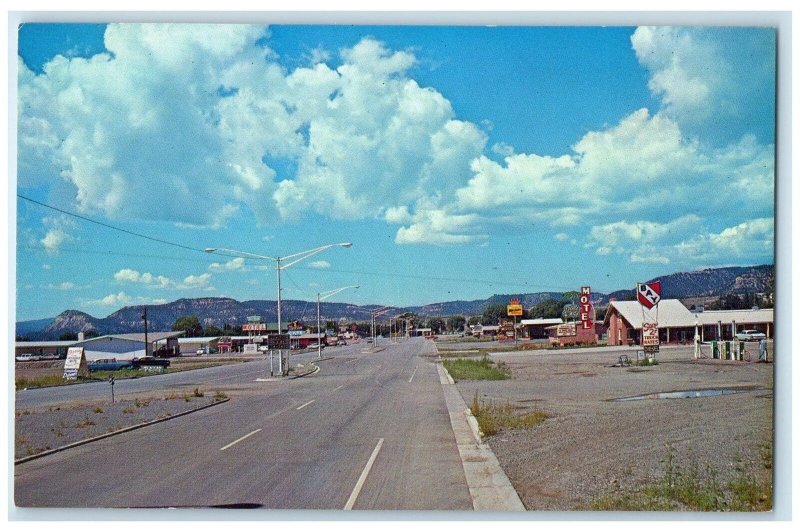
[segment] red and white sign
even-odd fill
[[[593,328],[592,317],[591,288],[589,286],[581,287],[579,302],[579,316],[583,329],[589,329]]]
[[[640,303],[641,304],[648,309],[651,309],[658,304],[661,298],[660,294],[661,292],[660,280],[655,282],[647,283],[637,283],[637,298]]]
[[[259,323],[250,323],[242,325],[242,331],[267,331],[267,324]]]
[[[659,336],[658,327],[657,323],[642,323],[642,346],[659,346]]]

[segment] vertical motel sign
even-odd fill
[[[591,329],[593,325],[592,320],[591,288],[588,285],[580,288],[579,309],[579,315],[582,326],[582,329]]]

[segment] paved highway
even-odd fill
[[[115,384],[115,395],[122,398],[127,395],[140,397],[149,392],[159,395],[166,391],[186,388],[190,390],[198,386],[206,390],[227,390],[236,385],[252,383],[256,378],[268,378],[270,374],[270,362],[268,358],[260,357],[256,359],[241,363],[159,375],[155,375],[134,379],[118,379]],[[71,402],[87,402],[97,400],[104,401],[111,396],[108,382],[90,382],[79,384],[46,388],[35,388],[17,391],[15,400],[17,409],[46,407]],[[330,347],[323,350],[323,358],[359,354],[368,344],[360,343],[346,346]],[[291,355],[291,365],[307,364],[318,359],[316,351]],[[277,357],[274,362],[274,370],[277,375]]]
[[[363,353],[364,344],[326,352],[334,358],[319,363],[322,371],[306,378],[257,383],[264,361],[194,372],[183,377],[202,384],[224,381],[232,400],[209,409],[21,464],[15,467],[15,503],[22,507],[189,507],[224,506],[287,509],[413,509],[470,510],[473,506],[429,342],[414,338],[373,353]],[[153,387],[173,375],[138,380]]]

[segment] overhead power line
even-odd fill
[[[329,268],[322,270],[297,265],[294,269],[319,272],[323,271],[335,273],[343,273],[394,278],[419,279],[417,280],[462,283],[470,283],[526,290],[538,290],[558,292],[574,291],[574,287],[563,287],[533,284],[524,281],[514,282],[481,279],[473,277],[469,278],[460,278],[430,275],[423,275],[393,272],[379,272],[360,270],[348,270]],[[69,216],[133,236],[160,243],[166,245],[207,255],[204,249],[197,248],[139,233],[109,224],[41,202],[18,193],[17,197],[24,200]],[[157,256],[113,251],[109,250],[105,252],[62,248],[63,251],[78,253],[111,254],[147,258],[154,258],[179,261],[192,260],[174,257]],[[247,260],[258,260],[248,256]],[[227,255],[218,251],[217,255]],[[197,262],[207,262],[198,259]],[[239,255],[229,255],[237,257]]]
[[[95,224],[106,228],[122,232],[134,236],[167,245],[201,253],[206,253],[203,249],[196,248],[146,235],[101,222],[48,204],[41,202],[17,193],[17,197],[30,202],[55,211]]]

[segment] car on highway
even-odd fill
[[[163,358],[159,358],[151,356],[145,356],[143,357],[135,358],[131,361],[133,369],[139,369],[145,366],[166,368],[170,366],[170,360]]]
[[[124,369],[133,369],[133,364],[131,360],[118,360],[114,358],[108,359],[99,359],[88,363],[88,368],[90,372],[103,371],[116,371]]]
[[[766,335],[758,330],[746,330],[739,331],[736,335],[737,340],[742,341],[758,341],[762,339],[766,339]]]

